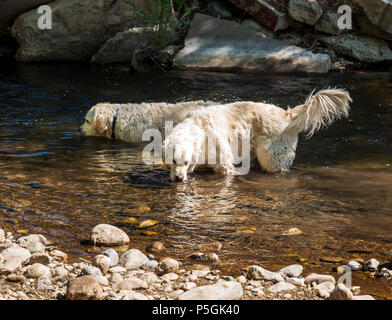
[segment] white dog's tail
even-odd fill
[[[349,102],[353,102],[348,92],[341,89],[329,89],[320,91],[315,94],[312,92],[303,105],[300,105],[292,109],[287,110],[287,113],[291,119],[291,121],[285,131],[292,131],[301,132],[306,131],[308,132],[307,137],[311,137],[318,130],[323,127],[327,127],[335,121],[343,116],[348,117],[349,108]]]

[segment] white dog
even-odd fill
[[[186,181],[188,173],[193,171],[200,163],[205,163],[216,172],[221,172],[225,174],[236,174],[236,166],[235,151],[232,147],[233,133],[243,138],[249,138],[249,153],[250,163],[256,159],[264,170],[271,173],[285,171],[289,169],[294,161],[299,132],[306,131],[309,137],[322,127],[330,125],[334,121],[342,116],[348,117],[349,104],[352,100],[348,92],[341,89],[329,89],[310,95],[304,104],[287,110],[269,104],[250,102],[237,102],[232,104],[211,106],[198,111],[191,117],[178,124],[164,142],[165,157],[172,155],[173,163],[164,163],[171,168],[170,177],[172,181]],[[208,155],[207,140],[211,137],[215,140],[219,159],[212,164],[205,160]]]
[[[175,125],[193,114],[193,112],[203,107],[213,104],[213,102],[203,101],[194,101],[190,102],[183,102],[174,104],[160,103],[122,104],[99,103],[92,107],[87,113],[85,117],[85,121],[80,128],[81,135],[86,136],[100,136],[135,143],[142,142],[142,136],[145,130],[150,129],[158,129],[163,135],[165,121],[172,121],[174,126]]]

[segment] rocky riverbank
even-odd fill
[[[359,295],[360,287],[347,288],[344,284],[337,284],[335,277],[331,275],[312,273],[304,275],[302,265],[298,264],[288,266],[275,272],[269,271],[258,265],[249,266],[235,277],[223,274],[221,270],[211,269],[207,265],[195,264],[184,267],[182,262],[169,257],[160,258],[158,262],[155,257],[165,250],[164,244],[157,241],[142,250],[131,247],[128,235],[120,229],[112,225],[102,224],[94,227],[90,235],[90,243],[100,247],[101,252],[90,261],[80,258],[78,262],[70,263],[67,254],[57,249],[42,235],[36,234],[24,235],[16,238],[12,233],[0,229],[0,299],[11,300],[36,300],[59,299],[77,300],[94,299],[119,300],[187,300],[210,299],[224,300],[239,299],[251,299],[270,300],[274,299],[291,300],[318,300],[322,299],[341,300],[374,300],[370,295]],[[372,259],[363,264],[357,261],[347,263],[352,270],[369,270],[381,276],[391,276],[390,264],[381,265],[377,260]],[[218,254],[212,253],[206,258],[219,261]],[[127,245],[127,250],[115,250],[121,246]],[[194,256],[203,256],[203,253],[195,253]],[[392,252],[387,257],[391,263]]]
[[[6,40],[0,47],[0,58],[14,56],[16,60],[24,62],[69,61],[88,61],[95,64],[124,63],[132,65],[131,70],[145,70],[152,66],[159,70],[171,68],[173,59],[175,68],[194,70],[277,73],[324,73],[351,68],[371,68],[380,64],[390,66],[392,59],[392,4],[384,0],[338,0],[232,0],[228,1],[206,0],[189,8],[189,28],[168,31],[165,44],[151,48],[154,36],[154,26],[140,24],[132,13],[131,7],[124,1],[102,1],[84,0],[76,1],[58,0],[47,3],[52,9],[53,27],[49,30],[40,30],[37,25],[37,8],[24,12],[22,6],[10,11],[7,27],[3,25],[0,34],[7,34],[17,40],[18,47],[8,45]],[[139,10],[146,9],[145,1],[139,0],[134,3]],[[38,1],[37,4],[49,1]],[[14,14],[20,14],[16,19]],[[32,8],[28,5],[25,10]]]

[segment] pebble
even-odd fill
[[[96,278],[102,277],[102,273],[100,269],[96,267],[92,266],[87,266],[82,269],[81,275],[91,275],[95,277]]]
[[[279,272],[284,276],[297,278],[302,274],[303,270],[303,266],[302,265],[294,264],[296,265],[291,265],[281,269]]]
[[[103,255],[99,255],[95,256],[94,261],[94,266],[98,267],[101,270],[102,274],[106,274],[111,266],[112,261],[111,261],[110,257],[107,256],[102,254]]]
[[[127,269],[136,269],[142,267],[142,266],[150,261],[147,256],[143,254],[140,250],[136,249],[130,249],[121,256],[120,261],[120,265],[126,268]]]
[[[305,279],[301,278],[290,278],[286,279],[286,281],[287,282],[294,285],[302,287],[303,286],[305,286]]]
[[[158,266],[158,262],[154,260],[150,260],[150,261],[143,265],[142,268],[145,270],[150,271],[154,271]]]
[[[176,298],[179,300],[234,300],[239,299],[243,296],[243,291],[242,287],[239,283],[232,281],[233,282],[225,281],[221,281],[215,284],[202,286],[192,289],[183,293]]]
[[[30,252],[28,250],[17,245],[14,245],[6,249],[1,252],[1,255],[4,259],[3,266],[1,267],[1,271],[5,273],[13,273],[19,269],[31,256]]]
[[[114,226],[107,224],[99,224],[92,229],[91,237],[90,238],[93,244],[96,245],[115,246],[127,244],[129,243],[129,237],[125,232],[118,228]]]
[[[350,289],[349,289],[343,284],[338,284],[330,294],[329,299],[330,300],[353,300],[353,294]]]
[[[20,246],[27,249],[32,253],[38,252],[42,252],[45,248],[45,244],[47,243],[47,239],[42,235],[35,234],[31,234],[31,235],[21,237],[17,239],[16,243]]]
[[[111,248],[110,248],[106,250],[102,253],[102,254],[110,258],[111,262],[111,267],[116,266],[119,262],[119,257],[117,251]]]
[[[62,251],[58,250],[53,250],[48,253],[51,255],[51,256],[65,260],[68,259],[68,255]]]
[[[87,275],[85,276],[79,277],[69,280],[67,288],[66,299],[69,300],[99,300],[103,298],[103,292],[101,287],[95,277],[91,275]]]
[[[148,300],[148,298],[144,295],[140,293],[129,290],[121,290],[118,294],[114,294],[113,297],[115,297],[115,300]]]
[[[9,274],[6,279],[8,280],[6,281],[13,282],[19,282],[23,283],[27,280],[25,276],[17,274]]]
[[[373,258],[369,260],[365,263],[365,265],[367,270],[372,271],[376,271],[378,270],[378,266],[380,265],[379,261]]]
[[[119,266],[114,266],[116,267],[112,267],[109,269],[109,273],[115,274],[113,273],[124,273],[128,270],[126,268]]]
[[[179,271],[179,262],[173,259],[169,258],[164,260],[159,263],[157,269],[157,273],[161,275],[161,274],[170,273],[175,273]]]
[[[4,230],[2,229],[0,229],[0,243],[4,243],[6,239]]]
[[[180,277],[175,273],[168,273],[163,275],[162,274],[161,278],[168,282],[177,280]]]
[[[278,273],[269,271],[259,266],[253,266],[249,267],[248,274],[248,275],[250,279],[260,280],[274,281],[279,282],[284,281],[284,278]]]
[[[190,290],[196,287],[197,286],[195,282],[186,282],[184,283],[182,288],[186,291]]]
[[[313,289],[319,296],[326,299],[327,298],[329,298],[330,294],[334,289],[335,287],[334,283],[327,281],[328,282],[323,282],[319,284],[316,285]]]
[[[358,262],[353,260],[354,261],[350,261],[348,262],[348,266],[349,266],[351,270],[356,271],[361,270],[362,268],[362,264]]]
[[[50,275],[50,269],[44,265],[39,263],[36,263],[27,267],[26,273],[27,277],[32,278],[39,278],[44,276],[49,277]]]
[[[116,284],[116,286],[115,286],[117,290],[126,290],[141,289],[143,288],[144,289],[148,288],[148,284],[144,281],[135,277],[131,278],[125,279]]]
[[[111,280],[110,281],[114,283],[118,283],[122,281],[123,279],[123,277],[119,274],[121,273],[115,273],[111,276]]]
[[[296,288],[296,286],[292,284],[284,282],[279,282],[273,285],[268,288],[269,291],[275,293],[279,293],[281,292],[295,290]]]
[[[247,280],[245,276],[242,275],[238,277],[237,280],[240,284],[246,284],[247,282]]]
[[[316,274],[314,273],[309,275],[305,278],[305,282],[306,284],[316,282],[316,283],[329,282],[327,281],[335,283],[336,281],[334,277],[330,275],[326,275]]]
[[[360,295],[358,296],[353,296],[353,300],[375,300],[375,298],[374,298],[370,295]]]
[[[68,275],[69,271],[65,268],[61,266],[55,268],[55,275],[61,278],[66,277]]]
[[[181,289],[177,289],[179,290],[176,290],[168,294],[168,297],[172,299],[174,299],[184,292],[185,291]]]
[[[52,283],[49,277],[45,276],[42,276],[38,278],[37,283],[37,289],[40,290],[46,290],[51,288],[52,287]]]

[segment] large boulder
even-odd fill
[[[341,16],[341,14],[332,12],[333,13],[324,13],[318,21],[316,25],[315,26],[316,30],[327,34],[338,35],[342,34],[345,30],[344,29],[340,29],[338,25],[338,21]]]
[[[221,71],[232,71],[278,73],[290,73],[294,72],[311,73],[327,73],[331,67],[330,56],[323,54],[314,54],[302,48],[292,46],[280,41],[265,38],[255,30],[250,29],[234,22],[218,19],[201,14],[195,14],[188,34],[185,40],[185,46],[175,57],[173,63],[174,67],[182,69]]]
[[[59,0],[49,3],[52,10],[52,29],[39,30],[37,23],[39,16],[35,9],[19,16],[16,20],[11,30],[12,34],[21,45],[16,55],[17,60],[30,62],[35,61],[80,60],[85,60],[90,59],[107,40],[117,32],[126,29],[126,27],[133,25],[133,15],[130,5],[123,1],[101,0]],[[135,0],[136,8],[142,8],[145,0]]]
[[[9,0],[2,0],[0,3],[0,36],[8,32],[8,28],[12,23],[15,18],[21,14],[35,8],[48,3],[53,0],[25,0],[21,1]]]
[[[362,36],[351,34],[344,34],[337,37],[327,37],[329,36],[320,37],[320,41],[327,45],[332,49],[341,55],[346,55],[354,58],[362,62],[372,63],[376,63],[389,60],[392,60],[392,52],[388,45],[385,41],[368,36]]]
[[[388,33],[392,33],[392,0],[351,0],[359,7],[360,7],[363,12],[367,17],[370,21],[372,23]]]
[[[261,24],[274,32],[285,29],[290,25],[290,19],[285,13],[274,7],[269,3],[265,0],[229,0],[234,4],[248,13],[255,20]]]

